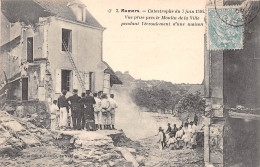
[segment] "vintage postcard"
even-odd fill
[[[259,0],[109,0],[1,0],[0,73],[0,166],[27,166],[38,167],[53,166],[120,167],[260,167],[260,6]]]

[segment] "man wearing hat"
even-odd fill
[[[93,94],[96,104],[94,106],[94,111],[95,125],[97,130],[98,128],[102,129],[101,122],[102,121],[101,118],[102,115],[100,114],[102,114],[100,110],[101,110],[101,101],[98,97],[98,94],[96,93]]]
[[[76,89],[73,90],[73,95],[68,98],[67,100],[70,104],[71,111],[71,115],[72,119],[73,127],[74,130],[79,129],[77,130],[81,129],[81,124],[80,126],[81,121],[79,117],[78,119],[78,116],[80,112],[80,105],[79,100],[81,99],[78,95],[78,90]]]
[[[66,97],[65,97],[67,92],[68,91],[64,90],[63,89],[62,94],[58,99],[58,106],[60,110],[60,123],[59,125],[61,129],[62,129],[66,128],[68,123],[67,120],[68,122],[67,116],[68,118],[68,103]]]
[[[82,131],[85,127],[85,123],[86,125],[85,121],[86,123],[84,116],[84,104],[81,103],[81,100],[79,101],[80,105],[80,114],[79,112],[78,117],[80,121],[80,124]],[[85,98],[85,94],[86,95],[84,91],[81,95],[81,99]]]
[[[96,104],[95,100],[91,95],[90,97],[90,92],[88,89],[86,92],[86,96],[80,100],[80,102],[84,107],[84,118],[86,122],[86,128],[88,131],[91,130],[95,130],[96,128],[95,129],[94,114],[94,109],[93,105]]]

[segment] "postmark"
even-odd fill
[[[241,8],[237,6],[223,6],[218,8],[212,7],[208,7],[207,10],[207,49],[210,50],[226,50],[243,49],[243,36],[244,26],[237,26],[244,22],[243,21],[243,17],[241,13],[237,11]]]
[[[221,16],[222,16],[220,12],[219,14],[217,8],[219,8],[216,4],[217,4],[216,0],[214,0],[215,8],[217,14],[221,20],[227,24],[228,24],[235,27],[241,26],[245,26],[251,23],[257,16],[260,11],[260,1],[258,0],[246,0],[240,4],[240,5],[236,10],[237,13],[241,14],[243,19],[241,20],[237,20],[237,22],[235,24],[226,22],[227,21],[223,20]],[[228,5],[233,4],[232,1],[225,1],[224,6],[228,6]],[[222,8],[223,6],[222,7],[219,7]]]

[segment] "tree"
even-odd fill
[[[159,110],[165,111],[170,108],[171,109],[173,108],[169,106],[173,105],[172,104],[174,100],[171,98],[175,98],[176,97],[171,95],[173,94],[168,90],[164,89],[159,89],[155,87],[150,87],[152,88],[138,88],[132,91],[132,97],[134,101],[138,106],[147,108],[149,111],[156,112]],[[177,104],[177,102],[173,103],[176,104]]]
[[[196,92],[195,94],[189,93],[183,96],[176,106],[176,108],[175,108],[178,113],[189,112],[203,112],[205,109],[205,101],[202,97],[200,92]]]

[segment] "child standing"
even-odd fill
[[[53,104],[50,106],[51,120],[51,130],[55,130],[56,128],[57,122],[57,118],[59,111],[59,109],[57,105],[57,100],[53,100]]]

